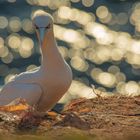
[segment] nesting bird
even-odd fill
[[[61,55],[57,47],[57,44],[54,36],[53,27],[53,19],[51,15],[41,10],[34,12],[34,14],[32,20],[34,26],[41,51],[42,56],[41,65],[37,70],[30,72],[25,72],[18,75],[11,81],[4,86],[0,93],[0,105],[6,105],[18,98],[22,98],[26,100],[28,104],[32,106],[34,105],[38,111],[47,111],[53,107],[56,103],[65,93],[68,89],[71,83],[72,79],[72,73],[70,68]]]

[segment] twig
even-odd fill
[[[92,83],[91,85],[92,89],[95,94],[98,98],[102,98],[100,94],[95,91],[95,87]]]

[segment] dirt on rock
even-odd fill
[[[41,115],[38,113],[28,112],[19,114],[19,113],[8,112],[0,111],[0,134],[9,134],[18,136],[21,135],[34,135],[42,137],[42,136],[46,136],[51,139],[63,139],[67,138],[72,139],[72,135],[74,140],[92,140],[94,137],[94,140],[102,139],[104,140],[109,139],[136,140],[140,139],[140,96],[135,97],[115,96],[109,97],[100,97],[92,99],[87,99],[83,98],[72,100],[69,104],[64,107],[63,111],[58,114],[53,112],[46,114]],[[5,140],[2,137],[1,140]]]

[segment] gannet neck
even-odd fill
[[[41,44],[40,45],[42,56],[44,58],[48,57],[46,56],[49,55],[51,50],[52,52],[56,47],[56,41],[54,35],[53,29],[52,28],[46,32],[43,43]]]
[[[54,46],[52,46],[54,43],[55,42],[54,31],[53,31],[53,27],[51,28],[48,31],[46,31],[46,33],[45,33],[44,41],[43,40],[42,49],[46,49],[46,48],[48,49]],[[51,46],[50,46],[51,45]]]
[[[53,25],[53,17],[47,13],[46,12],[42,12],[38,11],[39,12],[35,12],[35,14],[33,18],[33,21],[36,33],[37,33],[37,37],[39,42],[40,47],[42,56],[41,64],[41,68],[43,71],[45,75],[46,70],[45,72],[44,70],[48,69],[47,70],[47,73],[49,73],[48,71],[51,71],[51,73],[55,71],[55,74],[57,70],[58,71],[63,73],[63,71],[66,71],[66,63],[62,57],[57,47],[57,44],[54,36]]]
[[[57,70],[59,68],[64,68],[65,66],[64,60],[61,55],[57,47],[57,45],[56,40],[54,36],[53,27],[51,28],[46,32],[42,46],[40,47],[41,49],[42,59],[41,64],[41,68],[45,69],[49,70],[47,69],[54,70],[54,69]]]

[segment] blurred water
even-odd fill
[[[130,93],[137,92],[133,89],[139,86],[139,89],[137,91],[140,91],[140,82],[139,84],[140,76],[140,55],[139,51],[140,46],[139,42],[138,45],[133,45],[133,47],[130,51],[128,44],[123,45],[123,39],[127,39],[130,44],[134,41],[138,41],[140,37],[140,30],[138,14],[140,9],[140,3],[136,3],[136,1],[130,1],[118,3],[111,1],[102,0],[98,1],[73,0],[63,1],[57,0],[54,2],[49,0],[45,1],[41,0],[41,1],[26,0],[22,1],[16,0],[0,0],[0,22],[0,35],[1,39],[0,43],[2,47],[2,40],[4,40],[4,44],[5,50],[0,49],[1,55],[0,65],[5,66],[8,70],[0,68],[0,82],[1,86],[13,75],[25,71],[31,67],[35,67],[40,65],[40,57],[39,50],[35,35],[30,22],[31,13],[38,9],[42,9],[52,14],[55,20],[56,37],[58,42],[58,45],[62,54],[71,66],[73,71],[74,80],[81,82],[88,86],[92,84],[99,88],[103,88],[103,90],[122,92],[129,92],[122,88],[126,88],[128,82],[133,80],[133,83],[130,83],[131,88],[132,92]],[[114,46],[115,41],[111,43],[107,43],[103,44],[102,39],[104,32],[102,31],[106,30],[114,36],[114,39],[118,38],[118,40]],[[91,23],[97,23],[97,26],[101,25],[102,30],[97,31],[97,33],[90,32],[92,28],[88,31],[86,31],[86,25],[91,22]],[[34,42],[34,47],[26,51],[25,47],[22,48],[21,43],[23,44],[23,38],[30,39]],[[94,68],[100,68],[102,75],[98,76],[91,73]],[[67,12],[71,10],[76,15],[75,20],[69,18]],[[119,68],[120,69],[116,73],[108,72],[111,66],[117,66],[111,71],[113,71]],[[102,10],[106,8],[109,12],[106,18],[102,18],[104,13]],[[66,17],[63,11],[65,7],[69,7],[66,12]],[[27,43],[27,48],[31,48],[31,43]],[[21,41],[18,46],[16,46],[17,42],[17,39]],[[63,36],[57,31],[61,30],[64,35]],[[10,39],[16,42],[11,44],[10,43]],[[120,39],[120,43],[116,44],[119,42],[119,36],[123,36]],[[110,21],[106,21],[109,17],[111,15]],[[81,21],[78,16],[81,13]],[[126,86],[120,86],[124,82]],[[61,8],[63,13],[59,13]],[[78,41],[79,38],[81,38],[80,43]],[[112,52],[113,56],[109,56]],[[86,20],[89,18],[88,23]],[[92,51],[94,53],[88,53]],[[92,18],[90,22],[90,17]],[[5,23],[7,25],[5,28]],[[135,49],[133,53],[133,48]],[[7,53],[5,55],[2,53]],[[103,81],[102,79],[106,79]],[[110,80],[106,81],[110,78]]]

